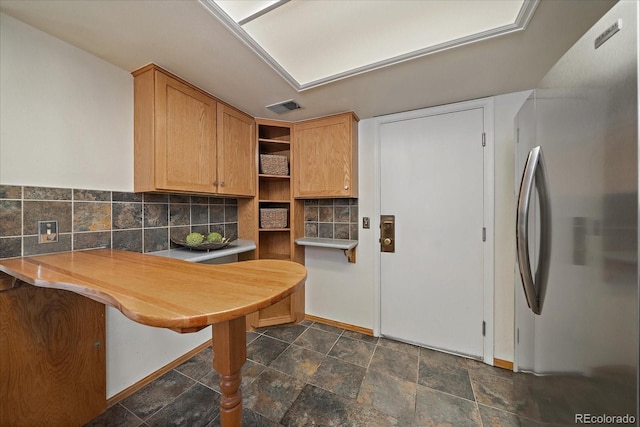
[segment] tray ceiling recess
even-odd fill
[[[201,4],[274,69],[297,90],[301,91],[359,74],[448,49],[525,29],[535,11],[539,0],[406,0],[362,0],[356,1],[312,0],[198,0]]]

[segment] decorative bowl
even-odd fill
[[[198,245],[191,245],[187,244],[185,240],[171,237],[173,238],[169,239],[174,243],[181,246],[191,249],[198,250],[218,250],[226,247],[230,244],[231,240],[227,238],[223,238],[222,242],[213,243],[211,242],[204,242]]]

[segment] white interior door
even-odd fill
[[[483,359],[483,328],[485,283],[485,257],[483,235],[485,224],[485,186],[483,137],[484,129],[484,108],[464,110],[383,123],[379,126],[380,146],[380,215],[395,215],[395,253],[381,253],[380,268],[381,306],[380,329],[381,335],[476,358]]]

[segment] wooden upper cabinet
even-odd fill
[[[147,191],[159,191],[253,196],[255,192],[255,163],[253,129],[253,119],[218,101],[212,96],[152,64],[132,73],[134,77],[134,190],[138,192]]]
[[[155,175],[157,188],[161,189],[183,191],[214,192],[216,177],[216,100],[155,70],[156,144],[156,166]]]
[[[255,195],[256,189],[256,175],[255,132],[255,126],[253,118],[223,104],[218,104],[217,121],[218,151],[217,155],[218,175],[218,193],[233,195]]]
[[[294,198],[353,198],[358,196],[358,172],[357,163],[358,159],[357,148],[358,143],[357,130],[358,117],[351,113],[344,113],[339,115],[299,122],[294,125],[293,152],[293,158]]]

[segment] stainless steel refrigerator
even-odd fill
[[[638,202],[638,1],[621,0],[561,58],[535,89],[516,117],[516,163],[517,233],[515,370],[526,374],[519,374],[512,393],[528,397],[527,413],[520,414],[541,422],[562,425],[586,424],[613,425],[638,422]]]

